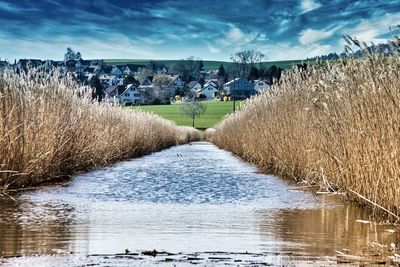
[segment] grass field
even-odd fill
[[[216,124],[221,121],[224,116],[229,113],[233,111],[233,102],[231,101],[226,102],[220,101],[205,101],[204,103],[207,108],[205,114],[195,119],[195,127],[200,130],[204,130],[207,128],[212,127]],[[192,126],[192,122],[190,118],[182,117],[179,111],[179,103],[169,105],[151,105],[147,106],[133,107],[133,108],[142,110],[152,112],[166,119],[174,121],[177,125]],[[238,109],[241,101],[236,101],[236,108]]]
[[[104,62],[108,65],[114,65],[112,64],[121,65],[130,64],[145,65],[150,62],[150,59],[105,59]],[[294,65],[303,62],[300,60],[290,60],[286,61],[279,61],[263,62],[262,65],[266,67],[269,67],[273,65],[284,69],[289,68]],[[205,70],[214,70],[219,68],[222,63],[227,70],[234,63],[223,61],[217,61],[203,60]],[[173,66],[178,60],[153,60],[157,63],[164,64],[169,68]]]

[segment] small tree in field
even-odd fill
[[[206,106],[202,103],[197,101],[194,101],[190,102],[184,102],[179,106],[181,115],[192,119],[192,127],[195,127],[195,117],[198,117],[204,114],[206,110]]]

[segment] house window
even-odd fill
[[[131,95],[129,93],[125,93],[125,96],[128,97]]]
[[[135,88],[131,88],[130,91],[135,91]]]

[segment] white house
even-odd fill
[[[128,84],[124,92],[122,92],[119,96],[119,101],[121,104],[125,104],[138,105],[144,104],[145,100],[143,95],[141,91],[136,87],[132,84]]]
[[[269,89],[270,87],[270,85],[268,81],[267,80],[259,79],[254,81],[254,87],[255,91],[259,93],[260,92],[263,90]]]
[[[204,87],[197,90],[196,91],[197,96],[204,95],[206,100],[211,99],[213,99],[219,96],[220,92],[216,86],[215,87],[213,83],[207,83],[209,84],[205,84]]]

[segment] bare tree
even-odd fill
[[[204,114],[206,110],[206,106],[202,103],[197,101],[193,101],[189,102],[185,102],[181,103],[180,107],[179,107],[181,115],[189,118],[192,119],[192,127],[195,127],[195,118]]]
[[[135,75],[136,79],[141,83],[148,77],[153,75],[153,72],[150,70],[146,68],[139,68]]]
[[[171,82],[171,78],[167,75],[158,75],[153,78],[154,92],[154,97],[157,98],[162,99],[162,100],[171,98],[173,96],[174,92],[173,93],[169,87],[169,86]]]
[[[182,77],[182,80],[186,83],[191,82],[189,81],[193,78],[199,78],[199,67],[202,65],[200,64],[201,60],[200,59],[196,59],[192,56],[186,59],[183,59],[179,61],[173,66],[173,70]]]
[[[250,71],[257,63],[261,63],[261,61],[264,56],[262,53],[254,50],[246,50],[237,53],[231,56],[231,60],[233,61],[234,65],[233,69],[234,73],[235,76],[238,77],[246,79],[249,75]]]

